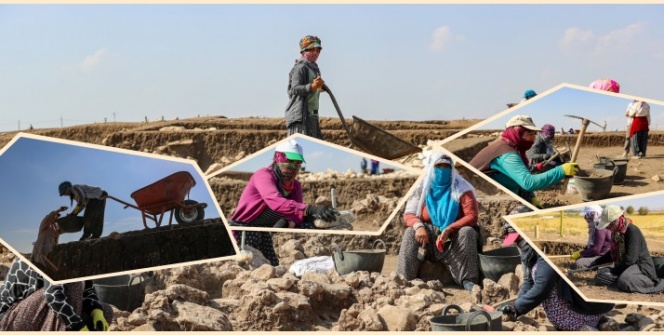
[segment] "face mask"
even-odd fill
[[[451,168],[436,168],[434,169],[435,177],[434,181],[436,185],[447,185],[450,183],[451,177]]]
[[[320,54],[320,52],[314,51],[305,51],[302,55],[302,57],[308,61],[313,62],[315,63],[317,60]]]

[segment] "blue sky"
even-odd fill
[[[128,121],[208,115],[282,117],[288,99],[286,92],[288,73],[299,51],[297,41],[307,33],[320,36],[324,49],[319,61],[323,78],[335,94],[344,113],[370,120],[413,120],[487,118],[505,109],[505,103],[518,101],[527,88],[542,92],[563,82],[584,85],[604,76],[619,81],[623,93],[654,99],[662,99],[664,47],[664,5],[439,5],[1,5],[0,15],[0,131],[26,129],[30,124],[38,128],[64,126],[105,121]],[[336,117],[332,104],[324,95],[321,104],[321,115]]]
[[[625,111],[628,105],[633,99],[613,94],[598,93],[569,87],[564,87],[523,106],[505,116],[500,117],[478,127],[478,129],[504,129],[506,122],[515,115],[522,114],[531,116],[536,125],[540,127],[548,123],[554,125],[558,131],[563,127],[567,131],[571,126],[575,129],[581,129],[581,120],[564,116],[565,114],[585,117],[601,125],[607,122],[607,131],[617,131],[624,132],[626,128],[626,122]],[[664,105],[649,103],[651,115],[651,130],[664,130]],[[588,128],[587,132],[602,132],[601,127],[591,123]]]
[[[303,138],[299,137],[294,140],[302,146],[304,158],[306,162],[306,170],[310,172],[325,172],[330,169],[344,173],[349,169],[360,172],[360,162],[364,156],[367,160],[368,168],[370,168],[370,157],[362,155],[360,152],[350,152]],[[271,149],[252,157],[228,170],[231,171],[253,172],[263,167],[268,167],[271,163],[275,151],[272,147]],[[381,162],[378,168],[392,168],[398,171],[400,168],[392,164]]]
[[[205,211],[205,218],[216,218],[220,216],[204,182],[192,164],[108,151],[28,138],[20,138],[0,156],[0,184],[5,192],[0,192],[0,207],[3,213],[3,219],[0,223],[0,237],[21,252],[30,252],[37,237],[37,229],[45,215],[63,205],[70,207],[65,213],[72,211],[68,197],[59,197],[58,186],[62,181],[67,180],[75,184],[86,184],[103,188],[111,195],[131,204],[136,204],[130,194],[139,189],[178,171],[189,171],[197,182],[190,192],[190,199],[209,204]],[[120,232],[142,230],[143,226],[140,211],[130,207],[124,210],[124,205],[109,199],[106,204],[103,237],[115,231]],[[83,232],[60,235],[60,243],[78,240]],[[168,213],[162,221],[162,225],[167,225],[168,221]],[[148,227],[154,227],[154,223],[148,222]]]

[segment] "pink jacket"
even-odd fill
[[[289,221],[293,221],[299,226],[302,222],[307,204],[302,203],[303,199],[302,188],[300,182],[295,180],[293,190],[288,198],[284,197],[279,191],[277,187],[278,179],[271,167],[265,167],[260,169],[253,174],[243,192],[231,220],[241,223],[249,223],[259,216],[268,207],[276,213],[282,215]]]

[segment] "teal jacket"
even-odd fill
[[[491,161],[489,168],[498,172],[500,172],[489,175],[496,181],[511,191],[529,201],[534,197],[534,191],[546,188],[561,181],[565,176],[561,166],[556,167],[543,173],[537,174],[532,174],[521,158],[517,153],[510,152],[499,156]]]

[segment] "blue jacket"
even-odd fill
[[[566,177],[561,167],[557,167],[543,173],[537,174],[533,174],[524,163],[521,157],[516,153],[509,152],[501,155],[492,160],[489,166],[490,169],[500,172],[495,174],[490,174],[490,177],[516,194],[529,201],[531,200],[534,195],[533,191],[543,189],[555,184]]]

